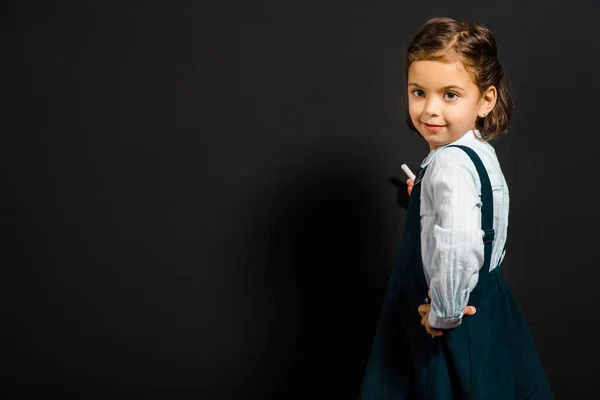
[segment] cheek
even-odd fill
[[[458,122],[465,118],[464,117],[465,115],[464,110],[459,107],[447,107],[444,112],[444,116],[447,122]]]
[[[409,113],[411,117],[413,120],[418,119],[418,117],[421,113],[420,108],[418,102],[413,101],[409,101],[408,103],[408,107]]]
[[[450,122],[461,126],[469,124],[471,119],[472,114],[471,110],[463,108],[458,108],[449,110],[445,115],[446,119]]]

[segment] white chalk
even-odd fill
[[[414,181],[416,177],[412,171],[409,168],[406,164],[405,164],[401,165],[401,167],[402,169],[408,177],[410,179]]]

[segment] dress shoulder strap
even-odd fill
[[[493,228],[494,215],[493,202],[493,195],[491,183],[486,169],[479,155],[471,147],[460,145],[450,145],[445,148],[456,147],[461,149],[466,152],[471,159],[475,166],[479,176],[481,184],[481,197],[482,205],[481,212],[482,216],[481,221],[481,228],[484,233],[483,239],[484,243],[484,263],[479,273],[479,280],[477,285],[471,294],[470,298],[470,302],[477,303],[484,289],[485,282],[490,269],[492,250],[492,246],[495,236],[495,232]]]

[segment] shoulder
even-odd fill
[[[456,190],[460,191],[467,190],[480,190],[480,182],[477,170],[473,162],[468,154],[463,149],[455,147],[447,147],[440,150],[432,160],[429,165],[423,179],[425,188],[425,191],[431,190],[435,192],[439,190]]]
[[[460,172],[462,171],[469,174],[478,174],[475,166],[469,155],[463,149],[456,147],[447,147],[440,150],[430,163],[429,168],[431,171],[452,173],[453,172]]]

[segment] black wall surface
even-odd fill
[[[237,399],[356,398],[404,217],[389,178],[403,178],[401,163],[417,168],[428,147],[404,124],[403,50],[422,23],[435,15],[483,21],[495,33],[518,108],[510,133],[495,146],[512,193],[507,257],[501,267],[526,316],[558,399],[590,399],[597,386],[598,260],[598,100],[599,42],[593,1],[420,1],[325,1],[207,2],[5,1],[0,8],[2,130],[1,137],[3,250],[1,263],[0,318],[3,399],[59,393],[63,398],[158,398]]]

